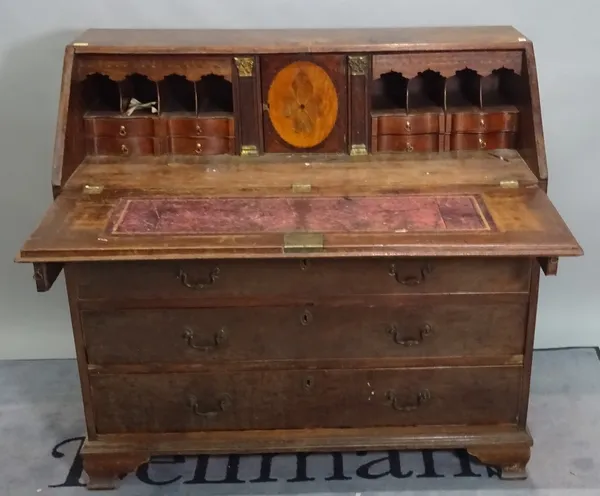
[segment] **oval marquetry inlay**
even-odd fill
[[[325,70],[313,63],[305,61],[298,61],[288,65],[276,74],[268,91],[268,102],[270,119],[275,130],[284,141],[297,148],[311,148],[323,142],[334,128],[338,112],[338,96],[333,82]]]

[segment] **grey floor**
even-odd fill
[[[500,481],[494,470],[469,459],[464,452],[410,452],[329,454],[231,457],[177,457],[157,458],[123,480],[118,491],[88,493],[82,485],[83,477],[78,453],[84,431],[80,394],[75,364],[73,360],[21,361],[0,362],[0,496],[47,494],[61,496],[92,494],[147,495],[213,495],[278,494],[335,495],[350,494],[354,496],[383,494],[448,495],[600,495],[600,359],[595,349],[536,351],[534,358],[530,412],[530,426],[535,442],[528,480],[515,482]]]

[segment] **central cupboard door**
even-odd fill
[[[329,54],[302,57],[297,55],[281,55],[264,57],[261,61],[263,110],[265,137],[265,149],[266,153],[313,152],[344,153],[346,147],[347,111],[346,72],[346,56]]]

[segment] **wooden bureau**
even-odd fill
[[[559,257],[582,255],[581,248],[546,195],[548,180],[533,43],[511,27],[364,30],[180,31],[90,30],[66,48],[53,170],[54,202],[16,259],[32,263],[38,291],[47,291],[64,268],[88,430],[82,454],[90,488],[112,488],[119,475],[134,470],[153,455],[170,454],[445,448],[465,448],[483,462],[500,467],[504,478],[525,478],[532,440],[526,424],[540,270],[555,276]]]

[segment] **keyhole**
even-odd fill
[[[300,108],[301,110],[305,110],[305,104],[300,104]]]
[[[305,310],[300,319],[301,320],[301,324],[305,326],[306,325],[310,324],[312,321],[312,314],[307,310]]]
[[[309,260],[305,259],[302,259],[300,263],[301,265],[301,270],[304,271],[308,270],[310,264]]]
[[[309,377],[306,378],[304,382],[304,388],[307,390],[313,387],[313,378],[309,376]]]

